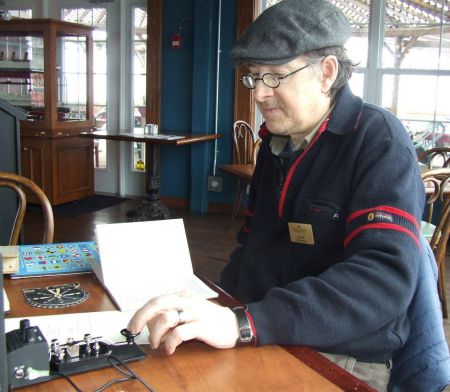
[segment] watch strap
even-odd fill
[[[239,337],[237,341],[238,345],[244,345],[253,344],[255,340],[255,337],[251,323],[247,314],[247,306],[239,306],[232,309],[236,316],[239,330]]]

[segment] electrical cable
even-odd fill
[[[132,380],[134,378],[132,377],[126,377],[124,378],[118,379],[114,379],[109,381],[103,385],[99,388],[94,391],[96,392],[100,392],[104,390],[110,386],[116,383]]]
[[[141,383],[147,390],[151,392],[155,392],[145,381],[120,360],[111,355],[107,357],[108,361],[116,370],[125,375],[129,377],[127,378],[117,380],[113,380],[96,390],[95,392],[99,392],[108,386],[116,382],[125,381],[134,379]],[[115,360],[117,364],[113,362]]]
[[[83,392],[73,381],[68,375],[58,372],[56,372],[57,375],[63,378],[70,383],[73,388],[78,392]]]
[[[107,357],[107,360],[112,367],[113,367],[119,372],[126,376],[122,378],[110,380],[95,390],[95,392],[99,392],[103,391],[110,386],[116,383],[128,381],[132,380],[136,380],[142,384],[149,392],[156,392],[146,382],[119,359],[111,355]],[[74,389],[78,392],[83,392],[73,381],[68,375],[58,372],[56,374],[61,377],[68,381]],[[116,363],[112,362],[116,360]]]

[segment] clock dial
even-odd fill
[[[80,283],[69,283],[65,284],[38,288],[22,289],[26,301],[29,305],[42,308],[60,308],[77,305],[85,301],[88,297],[88,292],[80,288]]]

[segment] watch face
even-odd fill
[[[22,289],[26,301],[29,305],[42,308],[61,308],[75,305],[84,302],[88,297],[88,292],[80,288],[80,283],[68,283],[66,284],[38,288]]]

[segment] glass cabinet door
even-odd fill
[[[24,129],[31,129],[33,134],[40,132],[62,134],[69,134],[89,129],[93,125],[92,100],[92,27],[50,19],[16,19],[9,21],[0,21],[0,97],[27,111],[28,119]]]
[[[58,121],[71,120],[86,120],[88,113],[87,107],[88,101],[88,88],[87,37],[83,36],[60,36],[57,40],[57,74],[56,72],[57,81]]]
[[[44,104],[44,60],[43,51],[44,45],[42,37],[26,36],[7,36],[5,37],[0,37],[0,98],[28,112],[30,120],[38,120],[43,118],[44,114],[43,110]]]

